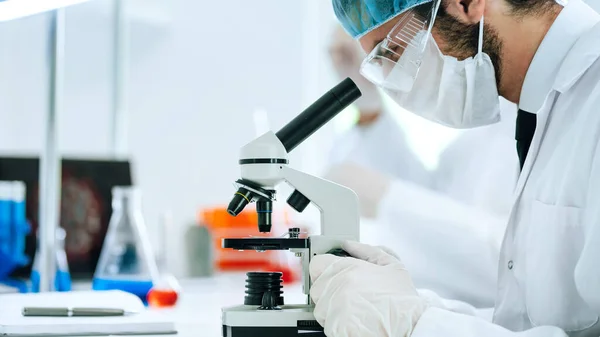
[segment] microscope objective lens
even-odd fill
[[[272,202],[269,200],[260,200],[256,202],[256,209],[258,217],[258,226],[259,232],[267,233],[271,231],[272,221],[271,217],[272,215]]]

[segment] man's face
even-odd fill
[[[462,22],[450,14],[448,12],[444,1],[442,1],[432,31],[432,35],[441,52],[445,55],[453,57],[462,60],[473,56],[477,53],[479,28],[479,23],[470,24]],[[496,72],[496,82],[499,83],[500,79],[500,56],[502,45],[497,33],[491,26],[485,23],[483,38],[484,36],[483,51],[489,55]],[[359,41],[364,51],[368,53],[372,51],[379,42],[383,41],[394,27],[408,13],[403,13],[362,37]],[[431,4],[427,4],[423,6],[431,6]]]

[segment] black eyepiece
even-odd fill
[[[287,200],[287,203],[298,212],[302,213],[310,203],[310,200],[300,192],[296,189],[290,196]]]
[[[257,201],[256,206],[257,213],[258,217],[258,226],[259,232],[266,233],[271,232],[272,220],[271,218],[272,214],[272,202],[269,200],[263,200],[265,199]]]
[[[330,120],[356,100],[362,95],[358,87],[350,78],[348,77],[322,96],[275,134],[282,143],[288,153],[296,147]]]
[[[254,197],[254,193],[243,187],[240,187],[233,197],[227,208],[228,213],[233,216],[237,216],[246,206]]]

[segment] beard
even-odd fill
[[[477,54],[479,31],[480,24],[466,24],[459,21],[447,12],[446,6],[443,1],[440,5],[434,25],[434,29],[445,42],[445,50],[441,51],[446,55],[453,56],[460,60],[464,60]],[[501,62],[502,42],[496,30],[484,22],[483,42],[482,51],[486,53],[490,58],[495,70],[496,85],[500,89],[501,71]]]

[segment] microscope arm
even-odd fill
[[[333,237],[350,240],[359,240],[359,221],[360,219],[358,198],[355,192],[348,188],[321,178],[313,176],[286,166],[281,166],[282,176],[285,181],[311,201],[320,211],[321,216],[320,229],[320,234],[324,236]]]
[[[340,248],[341,243],[345,240],[359,240],[359,209],[358,198],[355,192],[346,187],[302,172],[285,166],[280,166],[284,180],[313,203],[320,211],[320,235],[310,235],[310,249],[293,249],[291,250],[301,254],[303,294],[309,295],[311,286],[309,268],[309,264],[312,256],[326,253],[335,248]],[[310,297],[307,301],[310,305]]]

